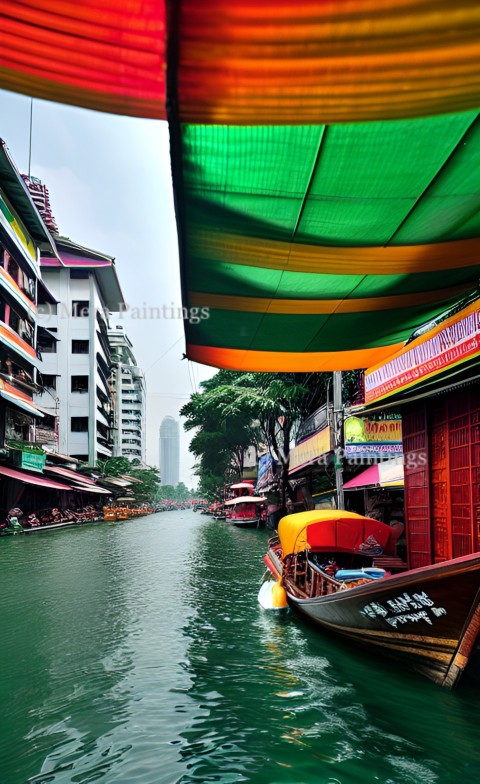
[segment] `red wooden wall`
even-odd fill
[[[410,568],[431,564],[430,498],[428,485],[429,469],[429,454],[428,445],[427,414],[425,405],[422,404],[410,409],[402,418],[403,445],[405,461],[405,514],[408,560]]]
[[[413,568],[475,552],[480,549],[480,386],[476,385],[436,397],[406,409],[403,416],[405,467],[405,511],[409,566]]]

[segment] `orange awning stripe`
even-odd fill
[[[180,116],[183,122],[250,125],[338,123],[423,116],[464,110],[477,107],[480,84],[480,6],[467,0],[449,4],[436,0],[342,0],[296,0],[211,0],[201,3],[196,0],[183,0],[181,6],[179,64],[178,76]]]
[[[347,351],[325,352],[285,352],[251,351],[187,344],[187,356],[190,360],[203,364],[224,369],[229,369],[256,372],[317,372],[350,369],[361,369],[386,360],[402,347],[403,343],[384,347]]]
[[[178,104],[181,121],[192,123],[263,124],[315,124],[416,117],[466,110],[477,106],[480,89],[480,4],[467,0],[447,3],[442,0],[267,0],[171,0],[172,24],[169,34],[173,54],[169,65],[178,84]],[[2,0],[2,22],[0,28],[0,87],[38,97],[104,111],[165,119],[166,27],[165,0]]]

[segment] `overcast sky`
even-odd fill
[[[125,300],[131,308],[155,307],[167,314],[171,305],[181,308],[177,238],[172,195],[167,124],[163,122],[115,116],[34,99],[31,174],[41,179],[49,189],[52,208],[60,233],[79,243],[114,257]],[[215,371],[211,368],[181,360],[184,349],[183,324],[181,320],[166,318],[151,320],[133,318],[126,313],[120,320],[113,315],[111,324],[122,323],[132,341],[138,363],[146,371],[147,389],[147,463],[158,466],[159,454],[158,443],[160,422],[165,415],[178,416],[178,411],[202,379],[210,377]],[[30,98],[0,90],[0,134],[21,172],[28,172],[30,112]],[[193,458],[188,451],[189,436],[181,429],[181,448],[180,479],[190,487],[195,480],[192,473]]]

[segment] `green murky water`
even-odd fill
[[[233,529],[192,512],[165,513],[118,525],[101,524],[62,531],[4,538],[0,542],[1,573],[0,784],[95,782],[110,784],[166,784],[252,782],[259,784],[442,784],[480,780],[480,689],[465,681],[458,691],[450,694],[421,678],[372,659],[319,634],[289,614],[279,618],[259,609],[256,598],[267,534],[261,531]]]

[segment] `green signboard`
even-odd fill
[[[43,472],[46,460],[46,455],[28,451],[12,450],[11,453],[14,465],[20,468],[33,471]]]

